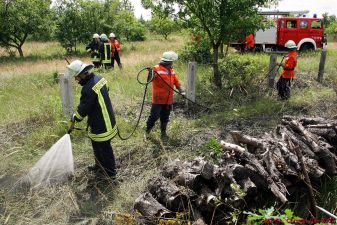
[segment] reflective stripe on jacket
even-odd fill
[[[157,65],[153,67],[154,73],[154,79],[152,82],[152,103],[155,104],[167,104],[169,105],[173,103],[173,99],[174,91],[172,90],[175,86],[178,90],[181,86],[181,85],[175,73],[174,69],[170,66],[165,67],[164,65],[160,64]]]
[[[283,72],[282,70],[281,76],[284,78],[294,78],[295,76],[295,70],[294,72],[296,65],[297,67],[297,61],[298,53],[296,51],[292,51],[290,52],[289,52],[285,59],[283,67]]]
[[[111,62],[111,46],[109,42],[108,41],[104,41],[106,42],[101,43],[100,48],[100,52],[101,62],[104,64],[110,64]]]
[[[112,139],[117,133],[116,123],[114,114],[111,102],[109,97],[107,85],[107,81],[102,77],[97,75],[93,75],[83,87],[81,93],[80,103],[77,110],[75,117],[76,121],[81,121],[84,117],[88,116],[88,125],[90,128],[88,132],[88,135],[93,141],[100,142],[106,141]]]

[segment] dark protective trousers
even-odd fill
[[[283,100],[286,100],[290,98],[291,81],[292,78],[286,78],[280,77],[276,85],[276,89],[277,87],[279,97]]]
[[[116,175],[115,164],[115,158],[113,152],[113,150],[111,144],[111,140],[103,142],[98,142],[92,141],[92,145],[94,152],[95,159],[96,165],[104,171],[108,176],[112,176]]]
[[[114,55],[111,59],[111,65],[113,69],[114,67],[114,62],[116,59],[117,65],[118,63],[119,68],[122,68],[122,63],[121,65],[120,57],[118,51],[116,51],[115,50]]]
[[[162,132],[166,132],[167,122],[168,124],[169,120],[170,113],[172,110],[172,105],[160,104],[152,104],[150,115],[147,121],[147,125],[146,132],[150,132],[150,131],[154,126],[156,121],[160,118],[160,127]]]

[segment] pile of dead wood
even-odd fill
[[[320,118],[296,118],[289,116],[284,116],[281,123],[275,131],[263,135],[258,138],[246,135],[239,131],[230,132],[234,143],[220,141],[223,149],[223,157],[218,166],[199,157],[192,161],[183,162],[179,160],[172,161],[162,168],[161,175],[153,178],[148,183],[147,192],[138,197],[135,203],[134,208],[141,213],[145,224],[156,223],[162,218],[176,218],[178,211],[180,216],[185,212],[185,220],[199,221],[194,224],[202,224],[201,219],[208,224],[225,224],[226,220],[231,219],[237,209],[251,209],[272,200],[285,205],[293,193],[304,187],[310,203],[308,208],[314,216],[317,212],[315,208],[316,202],[312,184],[317,184],[324,175],[334,176],[337,172],[337,121]]]

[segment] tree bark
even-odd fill
[[[150,193],[146,192],[147,193],[144,193],[136,199],[134,207],[135,210],[137,210],[144,216],[150,220],[155,220],[158,218],[169,218],[174,217],[174,213],[170,211],[158,202]]]
[[[219,44],[213,44],[213,67],[214,79],[214,83],[218,89],[221,89],[222,87],[222,82],[221,75],[219,69],[218,63],[219,55]]]
[[[161,177],[155,177],[150,180],[148,186],[149,191],[160,203],[164,205],[169,209],[173,211],[182,211],[187,209],[188,207],[188,197],[180,191],[180,189],[171,181],[164,177],[160,176]]]

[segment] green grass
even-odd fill
[[[0,223],[15,224],[74,224],[80,221],[98,219],[98,225],[110,221],[115,212],[131,212],[135,198],[144,190],[147,180],[158,173],[160,167],[169,160],[179,158],[183,160],[194,158],[204,147],[218,149],[214,141],[231,129],[240,129],[257,134],[272,130],[284,114],[331,116],[335,114],[336,93],[333,89],[336,74],[337,50],[329,50],[324,85],[315,82],[320,52],[305,54],[299,59],[298,76],[292,91],[291,99],[285,102],[277,100],[275,90],[269,94],[264,88],[260,93],[256,90],[246,94],[236,90],[231,97],[228,89],[217,91],[209,82],[213,72],[209,66],[203,65],[198,67],[197,101],[214,109],[207,113],[199,107],[191,114],[185,113],[181,107],[184,101],[180,98],[175,98],[178,103],[169,126],[170,142],[163,145],[159,140],[158,125],[153,131],[153,141],[143,142],[143,130],[150,109],[151,87],[147,95],[145,108],[141,120],[140,126],[132,138],[127,141],[122,141],[116,138],[112,142],[116,157],[121,161],[122,167],[119,171],[119,177],[124,180],[118,185],[99,183],[87,172],[86,167],[94,162],[90,140],[86,139],[85,131],[74,131],[71,135],[75,159],[76,171],[74,178],[65,185],[34,192],[17,193],[8,192],[4,180],[17,179],[26,173],[31,167],[67,130],[67,119],[62,112],[59,85],[54,80],[54,74],[64,72],[63,56],[64,52],[57,43],[27,43],[27,57],[22,59],[0,56],[0,161],[0,204]],[[166,41],[156,35],[144,42],[123,43],[122,61],[125,68],[121,71],[117,68],[113,71],[95,70],[107,79],[112,103],[116,114],[118,126],[124,136],[131,131],[138,115],[144,87],[136,81],[136,75],[141,68],[156,65],[163,51],[178,50],[182,47],[186,37],[175,35]],[[248,54],[241,56],[260,60],[264,69],[256,73],[257,81],[263,80],[268,70],[269,54]],[[182,82],[185,84],[187,64],[179,61],[173,65]],[[75,106],[79,100],[81,87],[74,84]],[[16,68],[24,68],[25,72],[15,69],[12,75],[7,75],[13,63]],[[83,54],[68,59],[77,57],[89,63],[89,58]],[[336,184],[333,180],[331,184],[327,182],[324,189],[328,190]],[[329,191],[323,199],[332,199],[333,192]],[[77,126],[85,128],[85,121]],[[44,50],[46,45],[50,47],[48,52]],[[53,67],[55,62],[62,62]],[[50,60],[57,55],[55,61]],[[79,52],[83,51],[82,45]]]

